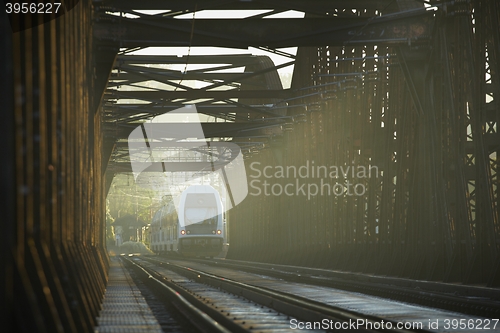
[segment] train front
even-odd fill
[[[179,251],[182,255],[187,256],[214,257],[220,254],[223,248],[223,237],[224,233],[222,215],[223,217],[222,205],[219,194],[213,187],[205,185],[196,185],[190,187],[182,193],[179,208]]]

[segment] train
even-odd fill
[[[224,258],[228,249],[227,234],[224,210],[219,192],[210,185],[192,185],[181,193],[177,206],[173,199],[164,204],[154,215],[150,227],[150,249],[157,254],[175,254],[186,257],[213,257]]]

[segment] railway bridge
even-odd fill
[[[110,275],[110,255],[106,240],[106,199],[119,175],[142,175],[146,183],[162,179],[170,185],[183,177],[208,179],[217,170],[222,170],[238,155],[244,165],[244,185],[229,187],[225,205],[233,207],[225,214],[230,242],[227,259],[330,270],[397,279],[497,290],[500,285],[500,181],[498,174],[500,103],[500,4],[494,0],[317,0],[235,1],[76,0],[36,4],[7,3],[1,15],[0,90],[3,112],[0,124],[2,237],[1,276],[5,321],[17,332],[93,332]],[[156,131],[155,137],[131,141],[133,130],[155,131],[155,121],[167,113],[175,118],[167,131]],[[194,125],[185,122],[179,109],[196,107],[200,121]],[[203,143],[187,157],[178,157],[188,139]],[[153,147],[162,160],[155,166],[143,155]],[[234,203],[233,193],[245,187],[246,198]]]

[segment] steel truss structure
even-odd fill
[[[81,0],[64,2],[64,11],[56,16],[27,15],[20,21],[2,14],[1,23],[3,52],[0,56],[2,83],[0,94],[5,107],[15,110],[0,123],[3,157],[1,183],[7,199],[2,202],[3,225],[1,279],[7,318],[17,331],[63,332],[92,331],[105,285],[108,264],[104,245],[105,195],[115,173],[130,171],[127,138],[131,131],[147,119],[195,102],[207,121],[202,124],[206,141],[237,143],[245,157],[249,179],[285,186],[291,182],[334,186],[349,181],[365,191],[360,195],[252,195],[229,213],[230,257],[314,266],[418,279],[500,286],[499,166],[500,65],[500,6],[496,0],[445,1],[423,0],[304,0],[240,1],[231,0],[183,1]],[[149,46],[215,46],[245,49],[253,47],[290,58],[289,62],[277,67],[268,56],[214,54],[174,57],[165,55],[145,56],[133,53]],[[296,167],[313,165],[339,168],[337,176],[287,177],[256,175],[255,168]],[[215,153],[210,148],[180,165],[164,164],[168,170],[207,171],[206,155]],[[262,10],[242,19],[199,18],[201,11],[214,10]],[[277,70],[291,64],[295,66],[291,87],[284,90]],[[347,167],[376,167],[373,177],[345,172]],[[305,14],[303,19],[281,19],[267,16],[284,13],[291,9]],[[178,138],[165,138],[165,151],[179,148]],[[296,57],[277,48],[299,47]],[[226,150],[217,163],[224,164],[234,151]]]
[[[227,123],[203,126],[220,129],[204,133],[211,140],[229,140],[238,144],[246,154],[266,148],[282,140],[284,127],[301,120],[287,114],[289,109],[296,107],[300,109],[306,105],[288,105],[306,92],[283,89],[276,70],[296,63],[294,57],[275,48],[282,46],[303,46],[324,44],[326,39],[333,44],[367,44],[385,43],[397,45],[409,43],[426,44],[432,31],[433,14],[420,8],[388,15],[360,16],[345,3],[318,2],[315,6],[306,6],[302,3],[253,3],[245,4],[235,1],[209,1],[202,4],[166,2],[160,6],[155,2],[137,3],[105,1],[96,6],[97,14],[94,35],[98,47],[110,55],[122,48],[115,60],[109,62],[113,69],[103,97],[103,110],[105,117],[104,131],[109,139],[105,141],[104,161],[110,161],[106,178],[108,187],[115,172],[126,170],[129,152],[124,144],[129,133],[139,122],[195,102],[199,111]],[[131,55],[133,52],[149,46],[187,46],[192,47],[205,45],[238,48],[253,46],[290,57],[290,61],[277,67],[268,57],[247,55],[160,56]],[[228,19],[177,19],[182,15],[198,13],[205,9],[229,10],[258,9],[268,11],[242,20]],[[286,12],[289,8],[303,11],[309,15],[302,19],[273,19],[265,16]],[[359,1],[359,6],[376,10],[373,2]],[[204,87],[194,88],[184,82],[191,81]],[[386,1],[376,5],[387,8],[392,2]],[[195,70],[187,70],[188,64],[197,66]],[[152,15],[141,10],[158,10]],[[238,68],[244,68],[244,73],[238,72]]]
[[[316,195],[309,200],[303,195],[257,196],[247,199],[232,215],[232,256],[240,258],[330,267],[338,269],[418,279],[468,283],[481,283],[493,286],[500,285],[498,162],[499,81],[498,68],[500,40],[498,32],[499,12],[498,4],[493,1],[472,1],[439,8],[431,42],[425,46],[390,46],[384,45],[356,47],[323,46],[319,48],[299,49],[292,90],[305,87],[319,95],[295,101],[313,107],[303,115],[304,122],[286,134],[281,147],[263,152],[249,161],[257,161],[264,165],[300,166],[312,161],[317,165],[332,165],[341,167],[376,166],[379,172],[375,177],[344,176],[367,191],[360,195]],[[300,179],[305,183],[319,183],[320,179]],[[291,179],[277,179],[277,184],[286,185]],[[346,181],[342,179],[325,179],[332,184]]]
[[[253,161],[274,168],[278,166],[299,168],[307,163],[323,166],[376,168],[376,177],[359,177],[355,174],[334,178],[300,180],[307,183],[325,181],[332,187],[339,182],[350,181],[363,189],[363,195],[316,195],[306,199],[300,192],[293,195],[250,196],[230,213],[231,257],[332,267],[340,269],[421,279],[499,285],[499,255],[497,151],[500,143],[497,132],[498,100],[498,33],[494,28],[498,22],[498,5],[491,1],[426,3],[437,7],[431,11],[418,1],[355,2],[319,1],[309,8],[300,2],[261,2],[207,1],[204,5],[144,2],[139,5],[128,2],[104,1],[100,8],[94,36],[100,45],[124,48],[114,63],[114,72],[104,96],[103,108],[110,137],[123,141],[137,121],[175,109],[190,101],[204,100],[197,104],[198,110],[223,122],[203,125],[208,138],[239,143],[244,151],[249,174]],[[291,89],[282,89],[275,67],[268,57],[247,55],[165,56],[133,56],[127,52],[150,46],[188,46],[257,47],[278,53],[278,47],[299,46],[298,56],[290,57],[295,69]],[[272,11],[242,19],[176,19],[178,15],[195,14],[207,9],[268,9]],[[114,146],[108,168],[112,172],[126,171],[127,148],[123,143]],[[291,9],[304,11],[304,19],[276,19],[264,17]],[[206,65],[194,71],[172,70],[176,64]],[[204,82],[206,87],[194,89],[182,83],[184,79]],[[166,83],[166,88],[144,89],[144,81]],[[244,73],[221,72],[217,69],[233,69],[244,66]],[[273,183],[285,187],[292,179],[273,179]],[[123,104],[122,99],[142,100],[141,104]],[[157,14],[145,14],[137,10],[158,9]],[[192,163],[177,168],[197,168]]]

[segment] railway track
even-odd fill
[[[149,280],[149,285],[154,284],[156,291],[164,294],[167,298],[171,298],[174,305],[182,314],[194,323],[198,322],[197,329],[202,332],[246,332],[255,331],[264,332],[288,330],[290,317],[236,294],[231,294],[216,287],[207,286],[198,276],[197,272],[191,272],[191,276],[181,275],[153,264],[136,258],[135,260],[128,259],[129,266],[134,267],[136,272],[142,272],[144,277]]]
[[[395,300],[457,312],[475,316],[494,318],[500,318],[500,290],[491,288],[480,287],[412,280],[408,279],[371,276],[366,274],[350,273],[321,269],[233,260],[218,260],[190,259],[192,261],[212,266],[241,270],[256,274],[260,274],[277,278],[292,282],[328,287],[367,294]]]
[[[193,261],[162,259],[142,257],[127,258],[136,270],[140,270],[147,279],[163,284],[185,299],[193,307],[208,315],[222,330],[226,329],[232,332],[242,332],[291,331],[298,328],[316,328],[322,331],[328,330],[349,329],[368,332],[381,331],[401,332],[428,331],[439,332],[454,331],[446,328],[444,320],[460,319],[465,320],[476,319],[459,314],[419,307],[352,292],[341,291],[329,287],[308,285],[266,275],[246,272],[239,268],[222,267],[214,261]],[[429,319],[441,321],[440,327],[431,327]],[[212,331],[216,327],[212,321]]]

